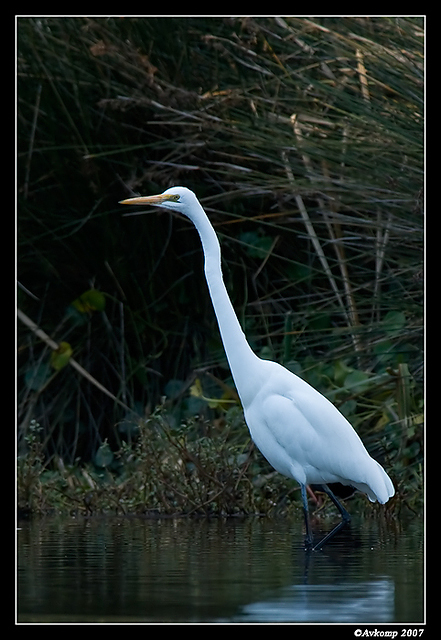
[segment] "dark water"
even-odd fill
[[[423,582],[423,529],[421,520],[416,518],[406,524],[373,519],[355,522],[322,551],[307,553],[303,550],[302,521],[278,519],[215,520],[116,518],[92,518],[88,519],[49,519],[19,524],[17,535],[17,622],[316,622],[381,623],[387,622],[424,623]]]

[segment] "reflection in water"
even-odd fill
[[[383,520],[360,521],[322,551],[308,553],[303,550],[302,522],[271,519],[192,520],[188,519],[91,518],[87,519],[51,519],[21,524],[17,536],[18,562],[18,621],[109,622],[223,621],[240,622],[332,622],[423,622],[423,595],[422,525],[418,519],[405,527],[385,524]]]
[[[253,603],[245,606],[241,614],[233,617],[233,621],[250,622],[280,621],[289,622],[380,622],[389,622],[394,619],[394,583],[389,579],[366,582],[348,583],[341,585],[331,584],[307,585],[292,585],[282,589],[272,597],[265,601]]]

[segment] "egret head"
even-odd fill
[[[177,211],[192,218],[191,213],[199,204],[195,195],[192,191],[185,187],[178,186],[169,188],[161,194],[150,196],[138,196],[120,201],[120,204],[141,205],[146,204]]]

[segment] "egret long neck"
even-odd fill
[[[251,383],[254,373],[256,361],[259,359],[250,347],[243,332],[227,292],[223,279],[221,267],[221,253],[218,238],[209,220],[201,206],[201,214],[194,223],[199,233],[205,256],[205,275],[224,347],[236,387],[244,407],[250,402],[257,386]]]

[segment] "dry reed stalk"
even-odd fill
[[[296,201],[314,247],[323,267],[340,306],[350,327],[357,327],[360,323],[347,267],[340,223],[336,220],[334,229],[327,214],[327,208],[323,199],[317,196],[318,203],[323,216],[335,250],[345,292],[347,305],[345,305],[318,238],[308,215],[301,196],[296,196]],[[311,161],[307,153],[303,149],[302,158],[309,178],[313,184],[316,180]],[[296,138],[301,149],[303,145],[303,134],[297,118],[292,114],[291,120]],[[355,332],[350,332],[355,351],[361,351],[360,336]],[[285,153],[285,167],[289,181],[294,186],[294,177],[287,162]],[[323,161],[322,166],[325,179],[330,184],[329,174]]]

